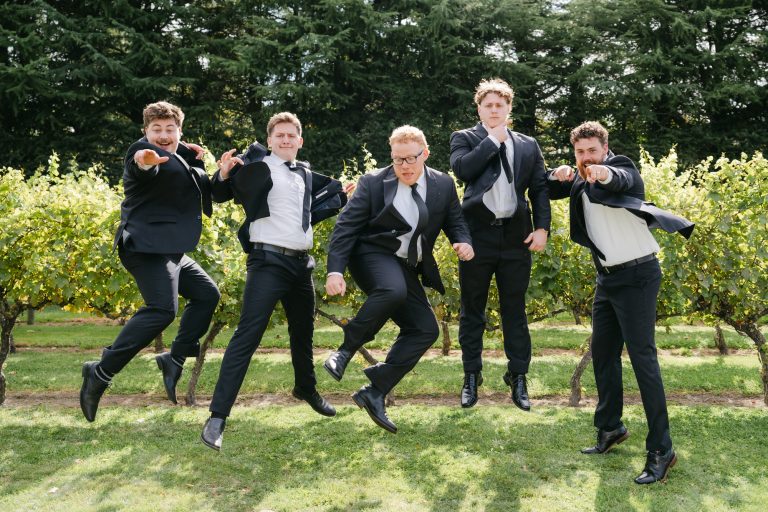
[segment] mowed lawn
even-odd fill
[[[667,483],[640,487],[631,481],[643,469],[646,425],[631,365],[624,360],[625,420],[632,436],[607,456],[583,456],[578,450],[595,442],[592,422],[595,388],[590,366],[581,381],[589,407],[573,408],[563,406],[587,329],[555,323],[532,326],[534,354],[528,381],[534,409],[526,414],[510,404],[501,376],[506,366],[501,352],[488,353],[478,407],[464,411],[457,405],[462,376],[459,350],[445,357],[432,350],[395,390],[396,404],[387,410],[400,431],[394,436],[375,426],[365,413],[353,405],[348,395],[366,382],[361,370],[366,363],[358,355],[339,384],[320,368],[329,348],[335,347],[341,330],[321,323],[316,338],[316,367],[319,390],[330,397],[340,413],[332,419],[317,415],[307,405],[290,398],[293,376],[284,326],[267,331],[263,351],[257,352],[226,430],[222,453],[214,452],[198,441],[228,336],[218,337],[215,351],[209,354],[198,386],[199,406],[172,406],[166,399],[151,349],[143,352],[116,377],[93,424],[84,421],[77,402],[82,361],[98,359],[100,347],[109,343],[120,326],[94,324],[88,316],[53,311],[39,314],[37,325],[20,325],[15,338],[21,349],[7,360],[8,400],[0,409],[0,511],[234,510],[405,511],[550,511],[573,510],[637,511],[764,510],[768,499],[768,408],[763,406],[758,361],[747,340],[726,331],[729,346],[742,349],[726,358],[713,354],[712,328],[682,325],[659,329],[660,361],[670,404],[672,435],[679,459]],[[189,360],[178,388],[184,394],[194,360]],[[372,345],[385,348],[394,332],[388,329]],[[490,335],[488,346],[499,350],[499,340]],[[166,343],[173,338],[172,328],[166,334]]]
[[[679,459],[667,483],[640,487],[631,481],[643,469],[645,422],[640,406],[629,406],[624,417],[632,437],[605,456],[584,456],[577,451],[593,439],[590,410],[541,406],[526,414],[510,406],[481,406],[468,410],[446,406],[403,406],[390,409],[401,430],[394,436],[377,427],[356,407],[342,406],[336,418],[323,418],[304,406],[273,406],[235,408],[229,422],[220,454],[202,445],[198,438],[206,410],[165,406],[105,408],[94,424],[87,424],[76,408],[26,407],[0,408],[0,510],[61,511],[89,510],[216,511],[276,510],[491,511],[525,510],[686,511],[719,510],[763,511],[768,500],[768,447],[765,442],[768,417],[763,409],[710,406],[671,406],[672,432]]]

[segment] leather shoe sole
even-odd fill
[[[361,396],[357,392],[351,396],[360,409],[365,409],[369,416],[377,425],[391,433],[397,433],[397,428],[394,424],[388,423],[384,421],[374,414],[371,410],[367,401]]]

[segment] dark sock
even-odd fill
[[[226,420],[227,416],[227,415],[221,413],[213,412],[211,414],[211,418],[217,418],[219,419]]]

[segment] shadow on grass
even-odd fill
[[[765,411],[678,407],[671,408],[673,439],[680,458],[666,485],[638,486],[631,481],[643,468],[645,424],[640,407],[629,407],[625,420],[634,436],[607,456],[585,457],[577,449],[592,442],[591,411],[540,407],[527,414],[511,407],[477,407],[471,410],[443,407],[404,406],[390,408],[390,416],[401,429],[396,436],[377,428],[362,410],[342,406],[336,419],[321,418],[306,407],[235,408],[226,429],[222,453],[203,447],[198,438],[206,413],[200,409],[135,408],[105,407],[96,423],[87,425],[76,410],[21,409],[0,411],[0,427],[5,441],[0,448],[0,506],[4,509],[66,510],[261,510],[516,510],[522,508],[541,510],[694,510],[743,508],[768,498],[764,465],[768,452],[763,444],[767,418]]]

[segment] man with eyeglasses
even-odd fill
[[[511,388],[511,399],[516,406],[525,411],[531,410],[526,378],[531,358],[531,343],[526,314],[525,299],[532,263],[530,251],[542,251],[545,247],[551,219],[551,215],[543,156],[535,139],[510,130],[508,126],[514,91],[501,79],[481,80],[474,97],[480,122],[474,127],[452,133],[450,141],[450,164],[456,176],[466,183],[462,208],[473,238],[476,257],[471,261],[459,262],[461,301],[459,338],[465,375],[461,395],[461,407],[470,408],[478,401],[478,387],[483,383],[482,370],[483,335],[486,325],[486,306],[491,278],[495,275],[499,298],[504,348],[508,363],[503,379]],[[533,222],[530,208],[525,196],[526,190],[532,206]]]
[[[453,178],[426,166],[429,151],[425,136],[420,129],[406,125],[395,129],[390,137],[392,164],[360,177],[355,193],[339,216],[331,237],[328,250],[326,292],[330,295],[344,294],[347,287],[342,273],[348,267],[356,283],[367,295],[367,299],[354,318],[345,326],[343,343],[325,362],[324,367],[336,381],[341,379],[350,360],[356,351],[375,336],[389,318],[401,329],[384,362],[363,369],[370,382],[355,393],[352,398],[358,406],[365,409],[376,424],[394,434],[398,427],[386,416],[385,397],[414,366],[439,335],[438,325],[422,284],[441,292],[446,293],[432,251],[440,229],[444,231],[460,261],[471,260],[474,255],[468,228],[463,218]]]

